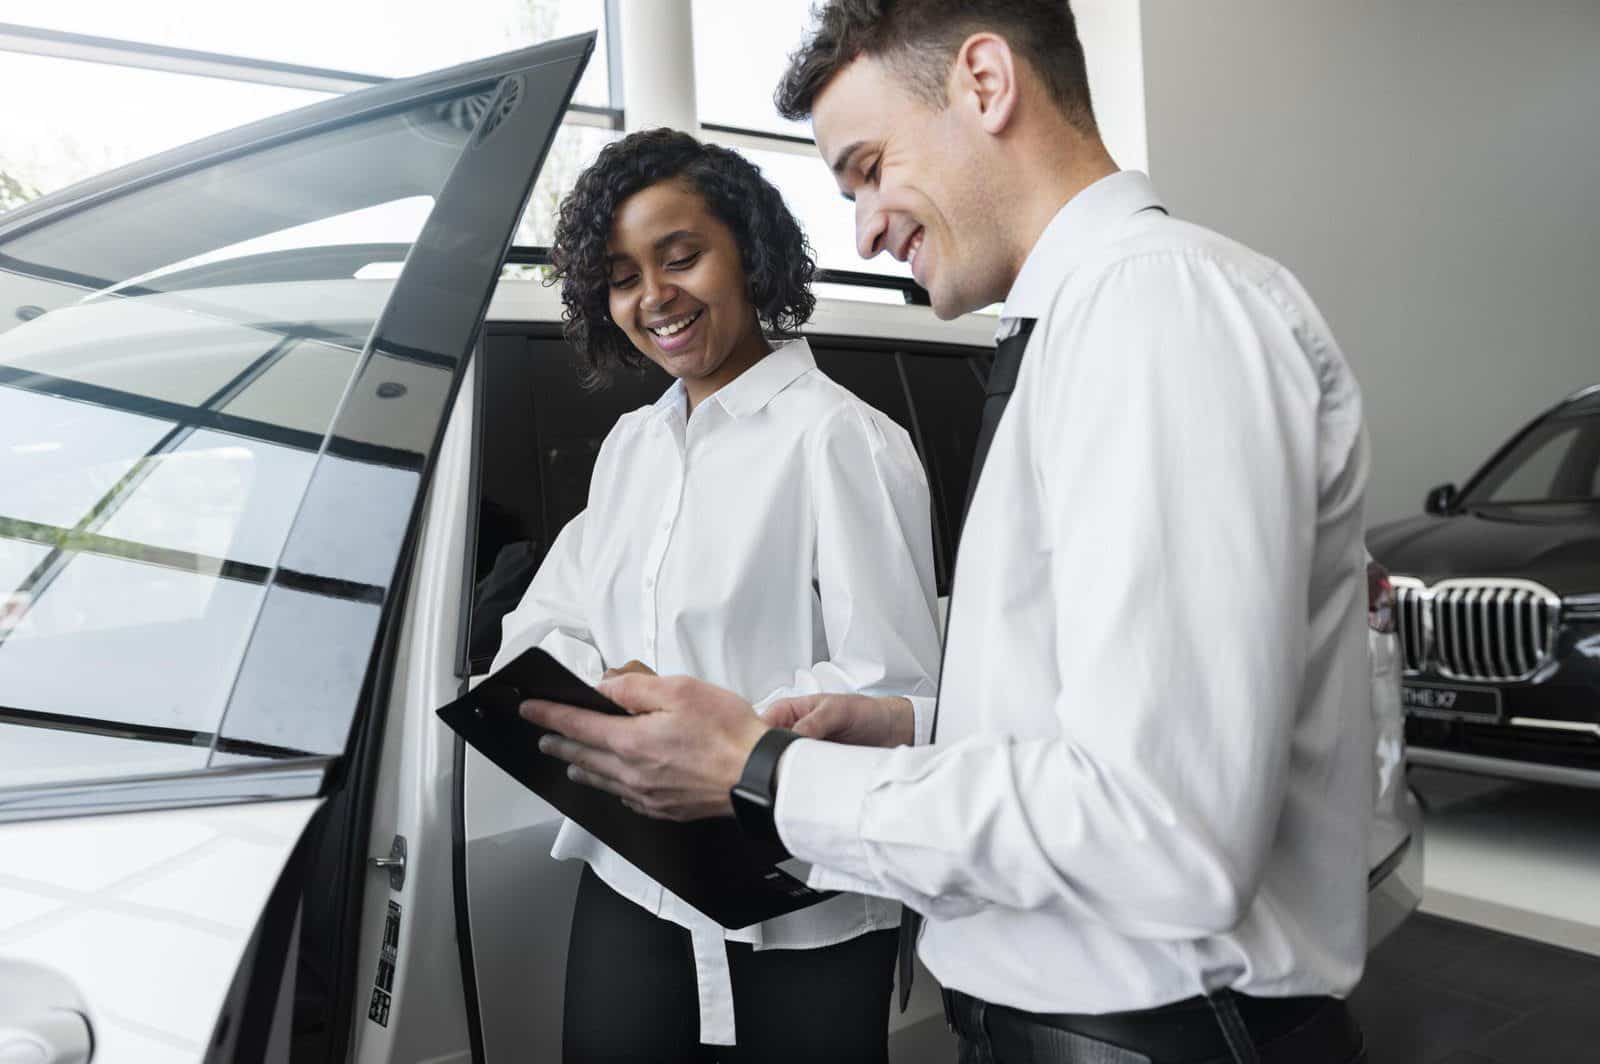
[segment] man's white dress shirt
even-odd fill
[[[959,550],[934,746],[880,750],[801,740],[781,760],[776,820],[791,852],[814,865],[811,883],[897,897],[929,916],[919,954],[941,983],[988,1001],[1034,1012],[1098,1013],[1151,1007],[1224,987],[1259,996],[1347,994],[1362,973],[1373,752],[1361,515],[1367,460],[1358,388],[1322,316],[1285,268],[1217,234],[1167,216],[1144,174],[1124,171],[1089,186],[1061,209],[1031,251],[1002,309],[1003,333],[1025,317],[1038,319],[978,484]]]
[[[796,339],[781,346],[686,414],[686,393],[677,382],[654,404],[621,417],[600,448],[585,509],[562,530],[517,609],[506,616],[495,668],[537,644],[592,684],[606,669],[637,659],[661,674],[689,674],[738,692],[761,708],[776,698],[823,691],[932,696],[940,659],[929,500],[924,470],[904,429],[819,372],[807,342]],[[586,860],[607,884],[648,911],[690,929],[696,957],[703,1043],[733,1044],[735,1031],[725,938],[765,948],[817,948],[898,924],[899,906],[882,898],[847,895],[741,931],[726,932],[570,821],[559,832],[553,855]]]

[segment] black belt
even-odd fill
[[[960,991],[944,990],[945,1018],[955,1032],[969,1039],[988,1038],[1000,1059],[1031,1059],[1025,1047],[1039,1045],[1030,1028],[1050,1028],[1140,1054],[1154,1062],[1228,1062],[1257,1059],[1267,1064],[1282,1060],[1305,1064],[1345,1064],[1361,1052],[1362,1039],[1343,1002],[1331,997],[1260,998],[1224,991],[1214,999],[1198,996],[1150,1009],[1101,1014],[1034,1013],[986,1003]],[[1235,1015],[1242,1026],[1232,1043],[1224,1028]],[[1004,1052],[1008,1044],[1024,1048],[1012,1055]],[[1068,1055],[1061,1060],[1090,1059]]]

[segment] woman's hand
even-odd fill
[[[781,699],[769,706],[761,716],[770,726],[788,729],[804,737],[865,746],[890,747],[913,744],[915,737],[915,718],[912,703],[904,697],[878,697],[856,694],[818,694]]]
[[[606,669],[603,674],[602,679],[608,679],[632,673],[653,676],[657,675],[650,667],[637,660],[633,659],[618,667]]]

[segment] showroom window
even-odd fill
[[[45,0],[14,0],[0,19],[0,99],[49,101],[49,107],[0,107],[0,212],[157,152],[390,78],[409,76],[563,36],[598,30],[597,46],[574,96],[574,105],[530,213],[527,236],[547,231],[554,211],[548,204],[621,124],[620,101],[608,48],[607,0],[458,0],[441,19],[438,5],[420,0],[282,0],[271,19],[240,21],[230,7],[205,0],[166,0],[156,5],[130,5],[103,0],[59,4]]]
[[[855,248],[854,206],[843,198],[830,173],[815,151],[808,149],[805,154],[739,145],[738,150],[758,166],[766,177],[776,185],[805,230],[821,266],[837,269],[870,272],[902,277],[911,277],[909,266],[882,252],[871,260],[861,259]]]
[[[446,8],[431,0],[277,0],[268,19],[241,19],[236,8],[210,0],[163,0],[158,4],[129,4],[121,0],[16,0],[6,5],[6,20],[36,28],[339,71],[355,71],[386,78],[406,77],[567,35],[599,29],[601,37],[574,100],[599,107],[615,106],[609,95],[604,0],[453,0]]]
[[[773,95],[790,56],[811,26],[810,0],[772,0],[757,7],[737,0],[693,0],[696,103],[705,137],[726,142],[755,162],[782,193],[812,242],[820,265],[830,268],[910,277],[909,267],[885,254],[863,261],[855,250],[853,206],[844,199],[812,145],[810,124],[782,119],[773,105]],[[870,288],[818,293],[901,302],[898,293],[874,294]]]
[[[704,125],[732,127],[755,132],[811,138],[810,124],[790,122],[779,116],[772,104],[773,92],[786,67],[789,52],[796,47],[811,24],[809,10],[812,0],[765,0],[759,7],[742,0],[693,0],[693,18],[696,94],[700,120]]]
[[[0,100],[49,100],[49,107],[7,106],[0,108],[0,209],[8,209],[101,172],[218,132],[330,98],[330,93],[59,58],[0,52]]]
[[[0,88],[6,99],[49,99],[52,106],[0,108],[0,212],[110,169],[224,130],[314,103],[383,79],[410,75],[560,36],[597,29],[598,44],[537,183],[515,240],[521,246],[549,246],[560,201],[603,147],[621,135],[625,87],[613,0],[459,0],[447,20],[426,0],[283,0],[272,20],[240,23],[225,6],[202,0],[166,0],[153,6],[86,0],[70,4],[15,0],[0,27]],[[772,90],[809,22],[809,0],[774,0],[757,8],[731,0],[693,0],[694,76],[703,137],[729,144],[761,167],[800,219],[823,267],[909,277],[909,268],[885,255],[863,262],[855,251],[853,208],[841,196],[810,143],[810,124],[784,121],[771,105]],[[899,292],[823,286],[820,295],[900,302]],[[373,277],[394,266],[378,262]]]

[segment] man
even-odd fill
[[[622,720],[534,702],[523,712],[569,737],[545,741],[584,780],[657,817],[728,815],[814,864],[813,885],[893,896],[927,918],[919,954],[946,989],[946,1009],[968,1061],[1363,1061],[1362,1042],[1341,1000],[1360,978],[1365,949],[1365,872],[1372,773],[1361,514],[1367,461],[1357,388],[1326,325],[1302,287],[1280,266],[1218,235],[1169,217],[1143,174],[1118,171],[1097,135],[1073,18],[1061,0],[832,0],[779,89],[780,111],[812,118],[819,151],[856,209],[859,253],[907,260],[942,318],[1004,300],[969,513],[960,549],[932,746],[911,746],[915,720],[936,708],[903,700],[827,695],[778,704],[762,722],[738,698],[688,678],[621,677],[604,690],[637,716]]]

